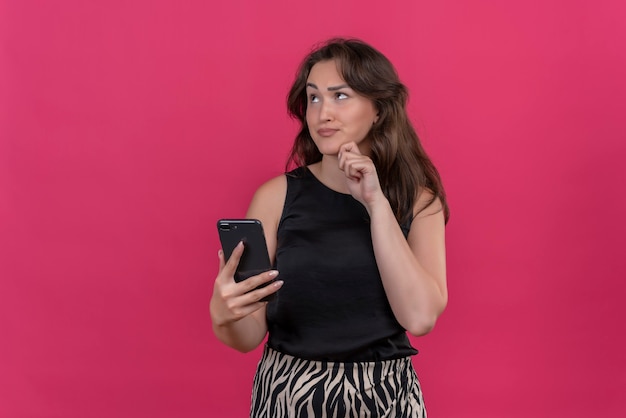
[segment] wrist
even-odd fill
[[[391,206],[389,202],[385,196],[381,194],[381,197],[369,203],[366,208],[371,219],[378,218],[382,216],[388,216],[390,213],[393,217],[393,212]]]

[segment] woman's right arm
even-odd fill
[[[210,304],[210,311],[214,332],[218,339],[227,345],[241,352],[247,352],[253,350],[261,344],[267,333],[266,310],[266,302],[259,301],[264,297],[277,291],[282,285],[282,281],[278,280],[274,283],[264,288],[252,291],[256,287],[273,279],[279,273],[275,271],[265,272],[239,283],[234,281],[234,274],[244,249],[240,243],[234,250],[229,260],[225,263],[223,251],[219,251],[220,266]],[[246,216],[247,218],[258,219],[262,222],[266,239],[270,259],[273,265],[275,259],[277,230],[284,203],[286,192],[286,179],[284,175],[268,181],[258,189],[253,198]]]

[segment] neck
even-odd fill
[[[318,179],[328,187],[340,193],[349,194],[349,191],[347,187],[345,173],[339,169],[338,157],[325,155],[320,162],[310,167]]]

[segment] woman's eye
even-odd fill
[[[336,98],[340,100],[342,100],[348,98],[348,97],[345,93],[339,92],[336,93]]]
[[[312,95],[309,97],[309,101],[312,103],[317,103],[319,100],[317,96]]]

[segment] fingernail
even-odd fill
[[[270,277],[274,277],[278,275],[280,273],[276,270],[272,270],[274,271],[270,271],[269,274]]]
[[[273,284],[274,287],[280,287],[285,283],[281,280],[277,281],[276,280]]]

